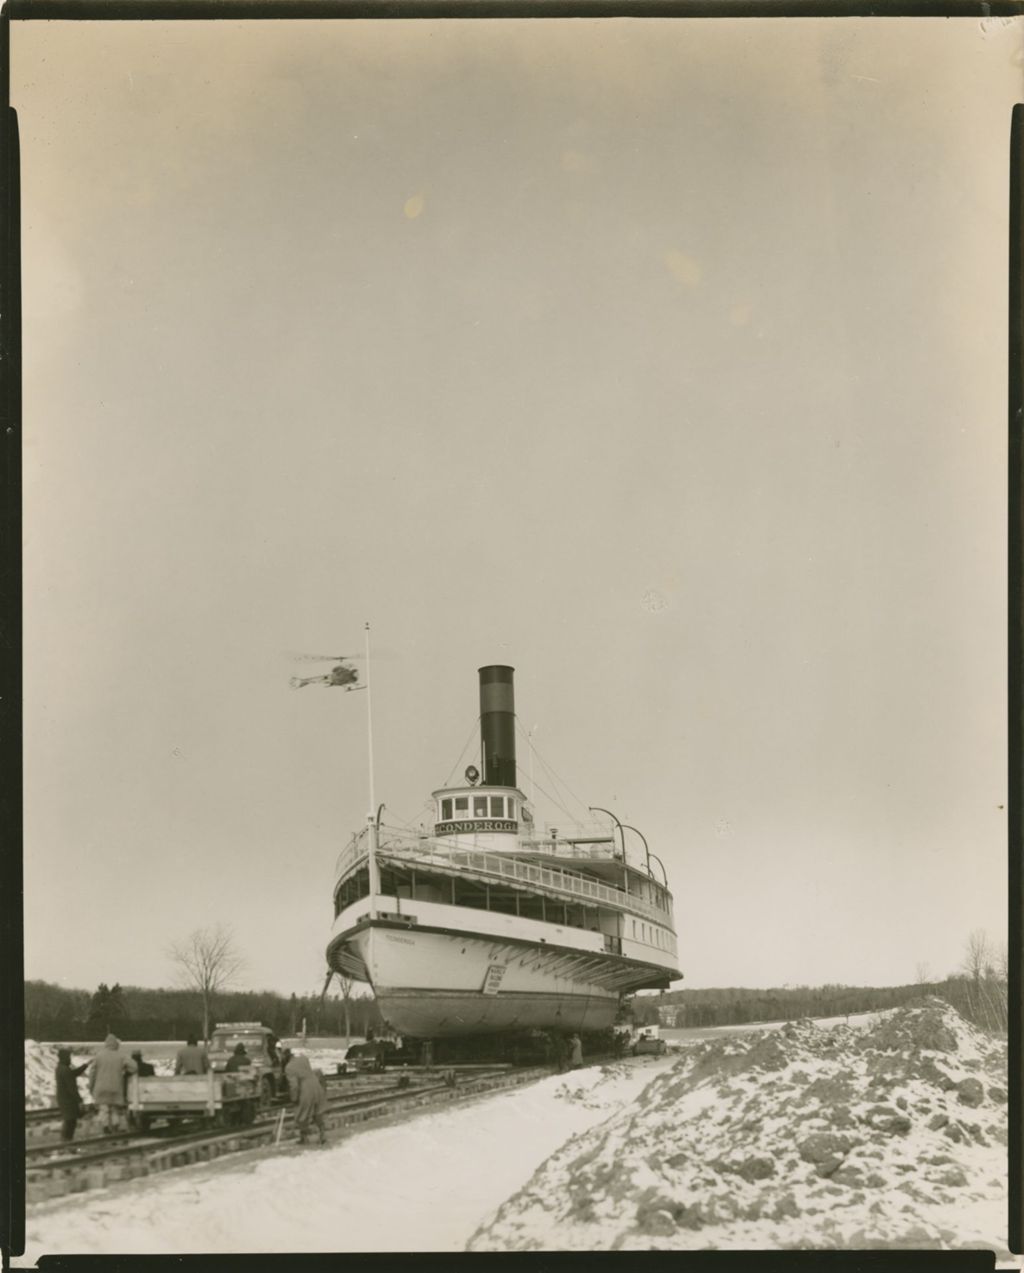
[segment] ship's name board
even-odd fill
[[[488,968],[482,988],[482,993],[486,995],[497,995],[506,971],[506,965],[495,965],[491,964]]]
[[[503,819],[474,819],[470,820],[448,821],[435,824],[435,835],[462,834],[470,834],[480,832],[515,832],[517,828],[517,822],[511,820]]]

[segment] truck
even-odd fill
[[[644,1055],[662,1055],[666,1053],[667,1049],[666,1041],[662,1038],[656,1028],[647,1028],[640,1033],[633,1043],[631,1050],[633,1056]]]
[[[138,1131],[146,1131],[154,1120],[173,1122],[196,1120],[208,1125],[231,1127],[248,1125],[254,1121],[260,1102],[260,1081],[254,1076],[242,1072],[227,1074],[215,1073],[212,1069],[205,1074],[194,1074],[150,1076],[129,1075],[127,1086],[127,1113],[129,1126]]]
[[[249,1059],[249,1066],[235,1073],[245,1073],[257,1080],[260,1104],[263,1108],[288,1095],[288,1083],[281,1065],[276,1036],[272,1030],[258,1022],[226,1022],[217,1024],[212,1034],[208,1055],[212,1071],[217,1074],[224,1073],[237,1044],[242,1042]]]
[[[411,1044],[402,1046],[389,1039],[376,1039],[353,1045],[346,1052],[344,1060],[337,1064],[337,1073],[342,1074],[368,1072],[382,1072],[390,1066],[408,1066],[418,1064],[418,1048]]]

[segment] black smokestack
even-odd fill
[[[481,735],[483,780],[485,784],[515,788],[517,784],[515,748],[515,716],[513,682],[514,668],[502,665],[479,668]]]

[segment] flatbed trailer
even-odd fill
[[[175,1122],[193,1119],[212,1126],[243,1126],[254,1122],[260,1101],[260,1087],[258,1078],[240,1072],[227,1074],[210,1071],[202,1075],[145,1076],[131,1075],[128,1080],[127,1109],[129,1124],[138,1130],[145,1132],[153,1121],[160,1119]]]

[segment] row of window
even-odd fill
[[[516,817],[516,800],[511,797],[480,795],[471,796],[457,796],[453,798],[443,798],[440,802],[440,821],[447,821],[474,818],[506,818],[514,821]]]
[[[632,934],[633,938],[659,947],[667,951],[671,951],[671,944],[669,934],[664,930],[637,920],[632,919]]]

